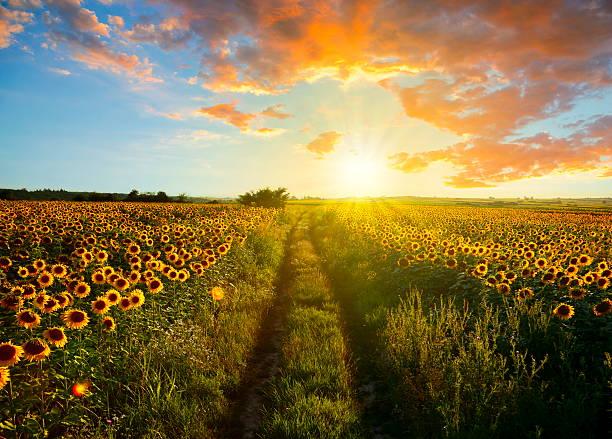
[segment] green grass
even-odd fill
[[[279,371],[269,386],[260,433],[264,438],[353,438],[364,437],[359,410],[354,398],[348,351],[343,336],[338,305],[333,299],[325,278],[321,272],[319,259],[301,227],[296,234],[296,240],[290,249],[291,275],[286,291],[288,302],[286,329],[282,345],[282,358]]]

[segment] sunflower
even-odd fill
[[[48,298],[43,305],[41,309],[42,313],[51,313],[57,310],[61,307],[58,301],[53,297],[48,297]]]
[[[91,291],[91,289],[90,285],[84,282],[79,282],[75,287],[73,291],[76,296],[80,298],[83,298],[89,295]]]
[[[35,361],[41,361],[47,358],[51,352],[49,347],[47,343],[40,339],[34,339],[29,341],[22,345],[25,357],[32,362]]]
[[[567,320],[571,318],[574,314],[574,308],[573,306],[562,303],[556,307],[553,312],[554,315],[563,320]]]
[[[131,271],[129,275],[128,276],[128,280],[132,285],[136,284],[140,281],[141,277],[141,273],[137,271]]]
[[[531,268],[527,267],[526,267],[522,269],[521,275],[523,278],[527,278],[534,277],[535,274]]]
[[[95,314],[100,314],[100,315],[104,314],[109,310],[111,305],[107,298],[104,296],[102,296],[97,299],[93,301],[92,302],[92,309]]]
[[[445,264],[446,267],[451,269],[456,267],[457,265],[457,261],[455,258],[449,257],[450,258],[446,259]]]
[[[91,279],[94,284],[101,285],[105,283],[106,281],[106,277],[103,272],[99,271],[97,271],[92,274]]]
[[[586,295],[586,289],[582,288],[571,288],[568,293],[568,297],[572,298],[573,299],[581,299],[585,297]]]
[[[54,296],[53,297],[57,302],[59,306],[59,308],[63,308],[69,305],[69,300],[70,300],[67,294],[68,293],[62,293]]]
[[[149,292],[154,293],[152,294],[158,293],[162,290],[164,286],[160,279],[156,278],[157,277],[153,277],[148,280],[147,285]]]
[[[578,257],[578,263],[581,265],[586,266],[590,265],[593,261],[592,257],[588,256],[590,255],[583,254]]]
[[[57,264],[52,266],[50,270],[52,275],[58,278],[62,278],[66,276],[68,273],[67,267],[65,265],[61,264]]]
[[[0,390],[3,389],[10,380],[10,373],[8,368],[4,367],[0,367]]]
[[[511,283],[515,281],[517,277],[515,273],[513,272],[508,272],[505,274],[506,280],[510,283]]]
[[[45,288],[53,284],[54,280],[54,276],[48,272],[44,272],[39,275],[37,279],[38,283],[41,288]]]
[[[612,300],[611,300],[607,298],[598,304],[594,306],[593,310],[595,315],[598,316],[609,314],[612,310]]]
[[[129,246],[127,250],[128,254],[132,255],[136,255],[140,253],[141,251],[141,250],[138,244],[133,244]]]
[[[565,271],[565,272],[568,276],[572,276],[578,273],[579,269],[578,267],[574,265],[570,265]]]
[[[24,278],[29,276],[29,272],[28,272],[27,268],[23,267],[20,267],[17,272],[20,277]]]
[[[32,302],[33,305],[37,308],[41,310],[43,309],[45,303],[50,297],[43,291],[36,296]]]
[[[132,308],[132,303],[129,297],[123,297],[119,299],[118,306],[124,311],[126,311]]]
[[[131,305],[132,308],[136,308],[142,306],[143,302],[144,304],[145,299],[144,295],[141,290],[135,290],[127,297],[130,301]]]
[[[62,319],[67,326],[72,329],[81,329],[85,327],[89,323],[89,318],[86,312],[76,309],[70,309],[72,310],[65,311],[62,315]]]
[[[610,283],[610,280],[607,278],[602,277],[597,280],[596,284],[598,288],[603,290],[608,288],[608,287]]]
[[[116,290],[112,289],[105,294],[105,297],[110,305],[116,305],[120,298],[120,295]]]
[[[46,263],[44,260],[40,259],[33,261],[33,265],[37,271],[41,271],[45,269],[46,267]]]
[[[510,285],[506,283],[501,283],[496,286],[496,287],[499,293],[506,295],[510,293],[511,289]]]
[[[36,296],[36,287],[31,284],[27,284],[22,287],[23,291],[21,295],[22,298],[26,299],[30,299]]]
[[[521,288],[517,293],[517,299],[520,301],[525,301],[533,297],[533,290],[529,288]]]
[[[0,366],[11,366],[18,362],[23,354],[23,350],[22,347],[14,345],[10,342],[5,342],[0,344]]]
[[[548,265],[548,261],[544,258],[538,258],[535,262],[535,264],[538,268],[543,269]]]
[[[12,262],[11,259],[5,256],[1,257],[0,258],[0,269],[4,269],[5,270],[12,266]]]
[[[176,270],[172,269],[167,273],[167,277],[171,280],[176,280],[178,277],[178,273]]]
[[[32,311],[28,310],[24,310],[19,312],[16,316],[16,320],[17,324],[27,329],[32,328],[37,326],[41,323],[41,319],[39,315]]]
[[[57,327],[53,327],[43,331],[43,335],[48,342],[53,345],[57,347],[63,347],[68,341],[63,329]]]
[[[129,288],[130,284],[128,280],[127,280],[122,277],[118,277],[113,283],[113,287],[119,291],[123,291]]]
[[[210,293],[213,299],[213,300],[218,301],[222,300],[224,297],[224,291],[218,286],[216,286],[211,289]]]
[[[116,326],[116,324],[112,316],[105,316],[101,321],[102,326],[103,324],[105,332],[110,332],[114,330]]]
[[[23,300],[21,296],[9,295],[11,296],[6,296],[1,299],[0,302],[0,306],[6,309],[17,310],[23,305]]]
[[[582,279],[585,284],[590,284],[594,282],[595,281],[595,277],[592,272],[590,272],[583,275]]]
[[[179,282],[185,282],[188,278],[189,280],[190,275],[189,271],[185,270],[187,269],[183,269],[179,271],[178,272],[178,278],[177,278]]]
[[[101,269],[105,277],[107,277],[113,274],[114,274],[114,268],[110,266],[106,266]]]

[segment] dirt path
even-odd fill
[[[246,371],[231,410],[230,424],[226,432],[226,437],[234,439],[247,439],[255,437],[261,421],[261,412],[264,392],[269,382],[277,372],[281,353],[281,345],[287,310],[285,289],[290,277],[290,248],[294,239],[296,226],[294,224],[286,238],[284,254],[275,288],[275,299],[259,330],[255,347],[246,367]]]

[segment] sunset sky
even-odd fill
[[[612,196],[612,3],[608,1],[420,0],[319,1],[315,0],[1,0],[0,5],[0,188],[59,188],[102,192],[165,191],[170,194],[229,196],[266,186],[285,186],[296,196],[403,195],[481,197]]]

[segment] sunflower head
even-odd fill
[[[11,366],[18,362],[23,354],[23,350],[21,346],[14,345],[10,342],[0,343],[0,367]]]
[[[562,303],[556,307],[553,312],[555,316],[563,320],[567,320],[571,318],[574,314],[574,307],[570,305]]]
[[[89,316],[83,311],[76,309],[70,309],[72,310],[65,311],[62,315],[62,319],[66,325],[68,327],[72,329],[81,329],[88,325],[89,320]]]
[[[29,341],[22,345],[24,355],[28,360],[33,361],[40,361],[44,360],[48,357],[50,353],[50,349],[47,343],[40,339],[34,339]]]
[[[63,347],[68,341],[63,329],[57,327],[53,327],[43,331],[43,335],[48,342],[53,345],[57,347]]]

